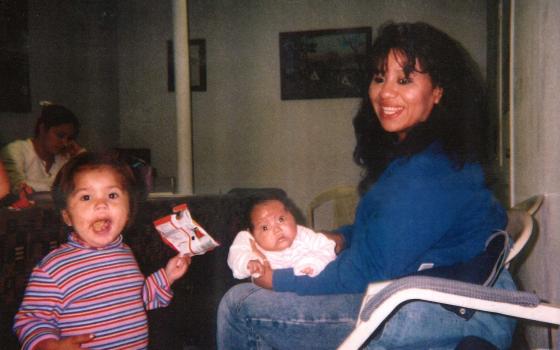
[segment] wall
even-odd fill
[[[47,2],[39,0],[29,0],[29,12],[30,85],[32,100],[32,113],[0,113],[0,145],[19,138],[31,137],[36,119],[40,112],[39,101],[48,100],[65,105],[75,112],[82,124],[79,142],[89,150],[98,150],[117,146],[126,148],[145,147],[151,148],[155,166],[163,176],[175,175],[175,110],[173,94],[167,91],[167,68],[166,41],[171,38],[171,11],[170,2],[93,0],[94,1],[56,0]]]
[[[544,202],[536,217],[538,230],[529,248],[534,252],[524,260],[518,276],[524,288],[538,294],[543,299],[557,304],[560,299],[559,261],[558,254],[560,243],[558,234],[560,199],[560,138],[560,122],[558,115],[560,108],[560,101],[557,96],[560,86],[560,24],[557,19],[560,15],[560,2],[551,0],[515,0],[513,4],[513,111],[511,120],[512,126],[512,186],[513,202],[517,203],[535,194],[547,193]],[[534,323],[525,323],[526,335],[529,345],[533,349],[557,349],[558,328]]]
[[[418,0],[382,1],[358,0],[340,1],[330,0],[286,1],[264,0],[254,1],[221,0],[217,1],[189,0],[190,37],[206,39],[208,70],[208,90],[204,92],[193,92],[192,104],[194,137],[195,189],[197,193],[225,192],[234,187],[282,187],[303,208],[318,191],[339,184],[357,184],[360,170],[352,163],[352,152],[355,143],[351,121],[360,101],[355,98],[281,101],[280,96],[280,84],[278,40],[278,32],[366,26],[375,28],[386,20],[428,21],[462,41],[485,71],[486,67],[486,1],[479,0],[463,1],[442,0],[422,1]]]
[[[560,137],[560,122],[558,118],[560,103],[557,94],[560,89],[560,66],[559,62],[560,52],[560,23],[556,20],[560,14],[560,2],[543,0],[534,1],[524,0],[516,0],[514,10],[514,82],[513,99],[514,103],[513,118],[513,187],[514,201],[518,202],[536,193],[553,192],[560,192]]]
[[[207,92],[192,92],[194,180],[195,193],[221,193],[236,187],[282,187],[302,209],[316,193],[331,186],[343,184],[356,185],[361,170],[352,161],[354,138],[351,120],[359,105],[358,98],[281,101],[280,94],[278,32],[365,26],[375,27],[388,20],[427,21],[461,40],[481,66],[482,72],[486,71],[486,0],[455,1],[451,0],[348,0],[343,2],[334,0],[189,0],[190,37],[206,39],[207,63]],[[49,2],[30,0],[31,83],[34,111],[28,115],[0,114],[0,143],[29,135],[38,111],[37,101],[47,98],[66,104],[77,113],[84,125],[80,141],[89,149],[109,147],[150,147],[153,163],[161,177],[176,176],[176,142],[174,94],[167,91],[167,66],[166,43],[172,36],[171,1],[54,0]]]
[[[118,92],[119,100],[120,144],[124,147],[132,148],[139,147],[150,147],[154,166],[160,178],[174,176],[177,170],[176,163],[175,95],[167,90],[167,40],[172,39],[172,19],[171,0],[164,1],[118,1],[119,14],[118,25]]]
[[[0,113],[0,143],[6,143],[18,138],[32,137],[36,118],[40,112],[39,101],[48,100],[65,105],[77,115],[83,126],[79,141],[89,149],[94,149],[111,146],[118,142],[118,124],[114,122],[118,115],[118,98],[116,80],[116,16],[111,2],[101,1],[91,1],[55,0],[47,2],[39,0],[29,0],[29,42],[30,64],[30,87],[32,99],[32,113]]]

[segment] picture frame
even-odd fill
[[[190,73],[191,91],[206,91],[206,44],[204,39],[193,39],[189,41],[189,53]]]
[[[8,0],[3,2],[0,6],[0,23],[5,24],[0,31],[0,112],[27,113],[31,112],[30,71],[30,58],[28,37],[29,35],[28,24],[29,14],[27,1]]]
[[[205,39],[193,39],[189,41],[189,59],[190,87],[191,91],[206,91],[207,87],[206,74],[206,50]],[[173,50],[173,43],[171,39],[167,41],[168,89],[169,92],[174,92],[175,90],[174,53]]]
[[[370,69],[368,58],[370,54],[372,37],[372,27],[357,27],[353,28],[334,29],[279,33],[281,84],[281,100],[333,98],[362,97],[369,81]]]

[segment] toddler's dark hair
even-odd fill
[[[59,211],[67,208],[67,200],[70,195],[75,189],[75,178],[77,174],[83,171],[98,169],[104,167],[111,168],[119,175],[122,187],[129,194],[129,219],[127,223],[127,228],[132,221],[136,213],[138,205],[138,193],[136,189],[136,181],[132,171],[126,162],[119,156],[117,152],[109,151],[100,153],[90,152],[84,152],[74,157],[66,163],[58,173],[52,186],[52,195],[55,207]]]
[[[278,201],[282,203],[286,209],[291,214],[296,218],[297,212],[297,208],[293,201],[283,194],[278,193],[273,191],[273,192],[261,192],[250,195],[247,199],[244,210],[241,223],[242,227],[252,232],[254,228],[251,220],[251,216],[252,212],[256,206],[265,202],[270,201]]]

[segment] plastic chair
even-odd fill
[[[512,209],[515,209],[527,211],[532,217],[538,210],[541,206],[544,200],[545,195],[541,194],[539,194],[531,197],[515,205]]]
[[[315,213],[318,208],[330,202],[333,207],[333,224],[335,228],[344,225],[353,223],[356,207],[359,197],[355,187],[351,186],[338,186],[319,193],[309,204],[307,210],[307,223],[310,228],[317,229],[315,226],[316,222]]]
[[[416,276],[402,278],[392,282],[370,283],[363,302],[357,326],[338,349],[343,350],[358,349],[398,306],[410,300],[422,300],[501,314],[513,317],[560,325],[560,306],[541,301],[536,294],[519,291],[511,291],[434,277]]]
[[[541,194],[535,195],[517,204],[508,210],[508,223],[506,230],[515,242],[506,261],[506,267],[509,267],[511,262],[523,249],[529,241],[533,232],[533,216],[540,208],[544,200],[544,195]]]
[[[513,317],[560,325],[560,305],[553,304],[541,301],[536,294],[519,291],[511,291],[492,288],[491,284],[487,286],[436,277],[422,276],[410,276],[395,280],[373,283],[369,285],[364,297],[356,326],[354,330],[338,348],[340,350],[359,349],[370,336],[399,305],[411,300],[421,300],[475,310],[497,313]],[[507,256],[503,261],[503,267],[507,268],[509,264],[522,250],[529,240],[533,229],[533,220],[532,215],[540,208],[543,198],[535,196],[508,211],[508,224],[506,228],[509,235],[514,238],[514,243]]]
[[[533,218],[527,211],[516,209],[511,209],[507,211],[508,217],[508,222],[505,231],[508,232],[514,243],[510,250],[505,262],[507,267],[515,257],[521,252],[528,242],[533,232]]]

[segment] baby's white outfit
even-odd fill
[[[330,261],[334,260],[336,256],[335,251],[335,242],[323,235],[303,226],[298,225],[296,236],[290,247],[280,251],[269,251],[265,250],[255,243],[257,247],[266,257],[270,264],[272,269],[294,268],[294,275],[305,275],[302,271],[307,268],[311,268],[314,272],[309,276],[313,277],[320,273]],[[251,276],[247,267],[249,260],[261,260],[258,255],[254,253],[251,246],[251,242],[255,239],[249,231],[240,231],[234,240],[229,250],[228,263],[233,272],[233,276],[238,279],[243,279]]]

